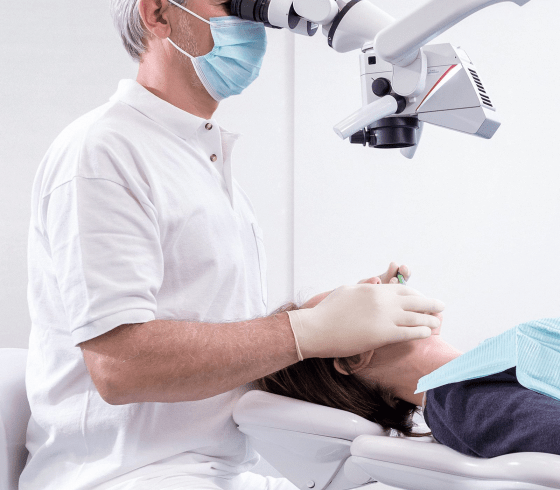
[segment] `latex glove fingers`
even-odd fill
[[[441,325],[443,321],[443,317],[442,313],[434,313],[433,316],[435,316],[440,322],[440,326],[432,331],[432,335],[440,335],[441,329]]]
[[[424,295],[417,290],[408,286],[402,285],[399,283],[395,284],[390,284],[390,286],[395,288],[396,295],[397,294],[401,296],[420,296],[425,297]]]
[[[357,283],[359,284],[380,284],[382,283],[381,279],[377,276],[371,278],[362,280]]]
[[[427,314],[405,311],[396,319],[396,325],[401,326],[410,327],[425,326],[429,327],[432,331],[440,327],[440,322],[438,318],[432,315]],[[430,336],[432,333],[430,331]]]
[[[397,272],[403,275],[405,281],[407,281],[410,279],[411,273],[407,265],[400,265],[398,268]]]
[[[431,336],[432,331],[429,327],[423,326],[419,326],[417,327],[397,327],[393,336],[391,339],[388,339],[387,344],[397,343],[401,342],[405,342],[415,340],[425,339]]]
[[[379,276],[383,284],[387,284],[398,283],[398,279],[396,278],[398,271],[402,274],[405,280],[408,281],[411,275],[409,268],[405,265],[399,265],[395,262],[391,262],[387,271]],[[395,281],[391,280],[395,279]]]
[[[395,262],[391,262],[387,271],[381,275],[359,281],[358,284],[398,284],[399,282],[396,276],[398,272],[402,274],[405,280],[408,281],[410,277],[410,273],[409,268],[405,265],[400,266]]]
[[[402,297],[401,302],[401,306],[403,310],[421,313],[435,314],[440,313],[445,309],[445,305],[442,301],[420,295],[407,295]],[[437,324],[440,324],[439,319]]]
[[[422,318],[421,327],[399,327],[398,322],[403,316],[403,310],[411,311],[402,305],[412,305],[421,314],[434,308],[438,310],[443,309],[443,303],[423,296],[413,289],[400,285],[381,285],[361,284],[353,286],[344,286],[335,290],[315,307],[288,312],[300,359],[312,357],[345,357],[375,349],[387,344],[400,341],[428,337],[431,331],[425,324],[432,322],[437,318],[426,319]],[[406,333],[403,329],[411,330]]]

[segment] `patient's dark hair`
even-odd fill
[[[255,381],[254,387],[260,390],[313,403],[352,412],[387,429],[393,429],[403,436],[416,437],[431,435],[431,433],[413,433],[412,428],[417,425],[413,422],[413,414],[420,411],[417,406],[397,397],[387,388],[378,383],[363,379],[353,374],[344,375],[335,370],[333,358],[309,358]],[[359,356],[338,359],[341,368],[350,373],[352,369],[352,364],[358,360]],[[276,310],[274,314],[298,309],[297,305],[291,303]]]

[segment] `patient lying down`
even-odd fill
[[[333,359],[310,358],[255,381],[255,388],[281,395],[352,412],[387,429],[393,429],[403,436],[421,436],[430,434],[413,433],[413,414],[425,403],[423,414],[434,438],[439,442],[467,455],[489,458],[516,452],[540,452],[560,455],[560,401],[532,391],[517,382],[515,368],[482,378],[446,385],[424,393],[414,394],[419,379],[463,354],[442,340],[437,331],[430,338],[393,344],[352,357]],[[310,299],[302,308],[312,307],[325,298],[325,294]],[[283,307],[279,312],[298,308],[295,304]]]

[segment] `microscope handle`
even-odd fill
[[[354,113],[342,121],[333,128],[336,134],[343,139],[345,139],[360,130],[368,126],[378,120],[396,113],[398,109],[398,101],[391,95],[387,95],[379,99],[364,106]]]
[[[480,10],[500,2],[511,1],[520,6],[525,4],[530,0],[432,0],[385,28],[376,36],[374,49],[378,56],[394,65],[407,66],[416,59],[419,49],[437,36],[467,17]]]

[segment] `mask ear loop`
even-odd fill
[[[210,25],[212,23],[202,17],[183,6],[177,3],[173,0],[167,0],[171,3],[181,9],[196,17],[200,20]]]
[[[169,2],[170,3],[185,11],[190,14],[194,16],[200,20],[210,25],[212,23],[202,17],[181,5],[177,3],[173,0],[168,0]],[[193,61],[195,57],[194,57],[182,49],[168,37],[167,40],[179,51],[183,54],[188,57]]]
[[[182,49],[168,37],[167,40],[179,51],[183,54],[188,57],[192,60],[194,60],[195,57],[194,57]]]

